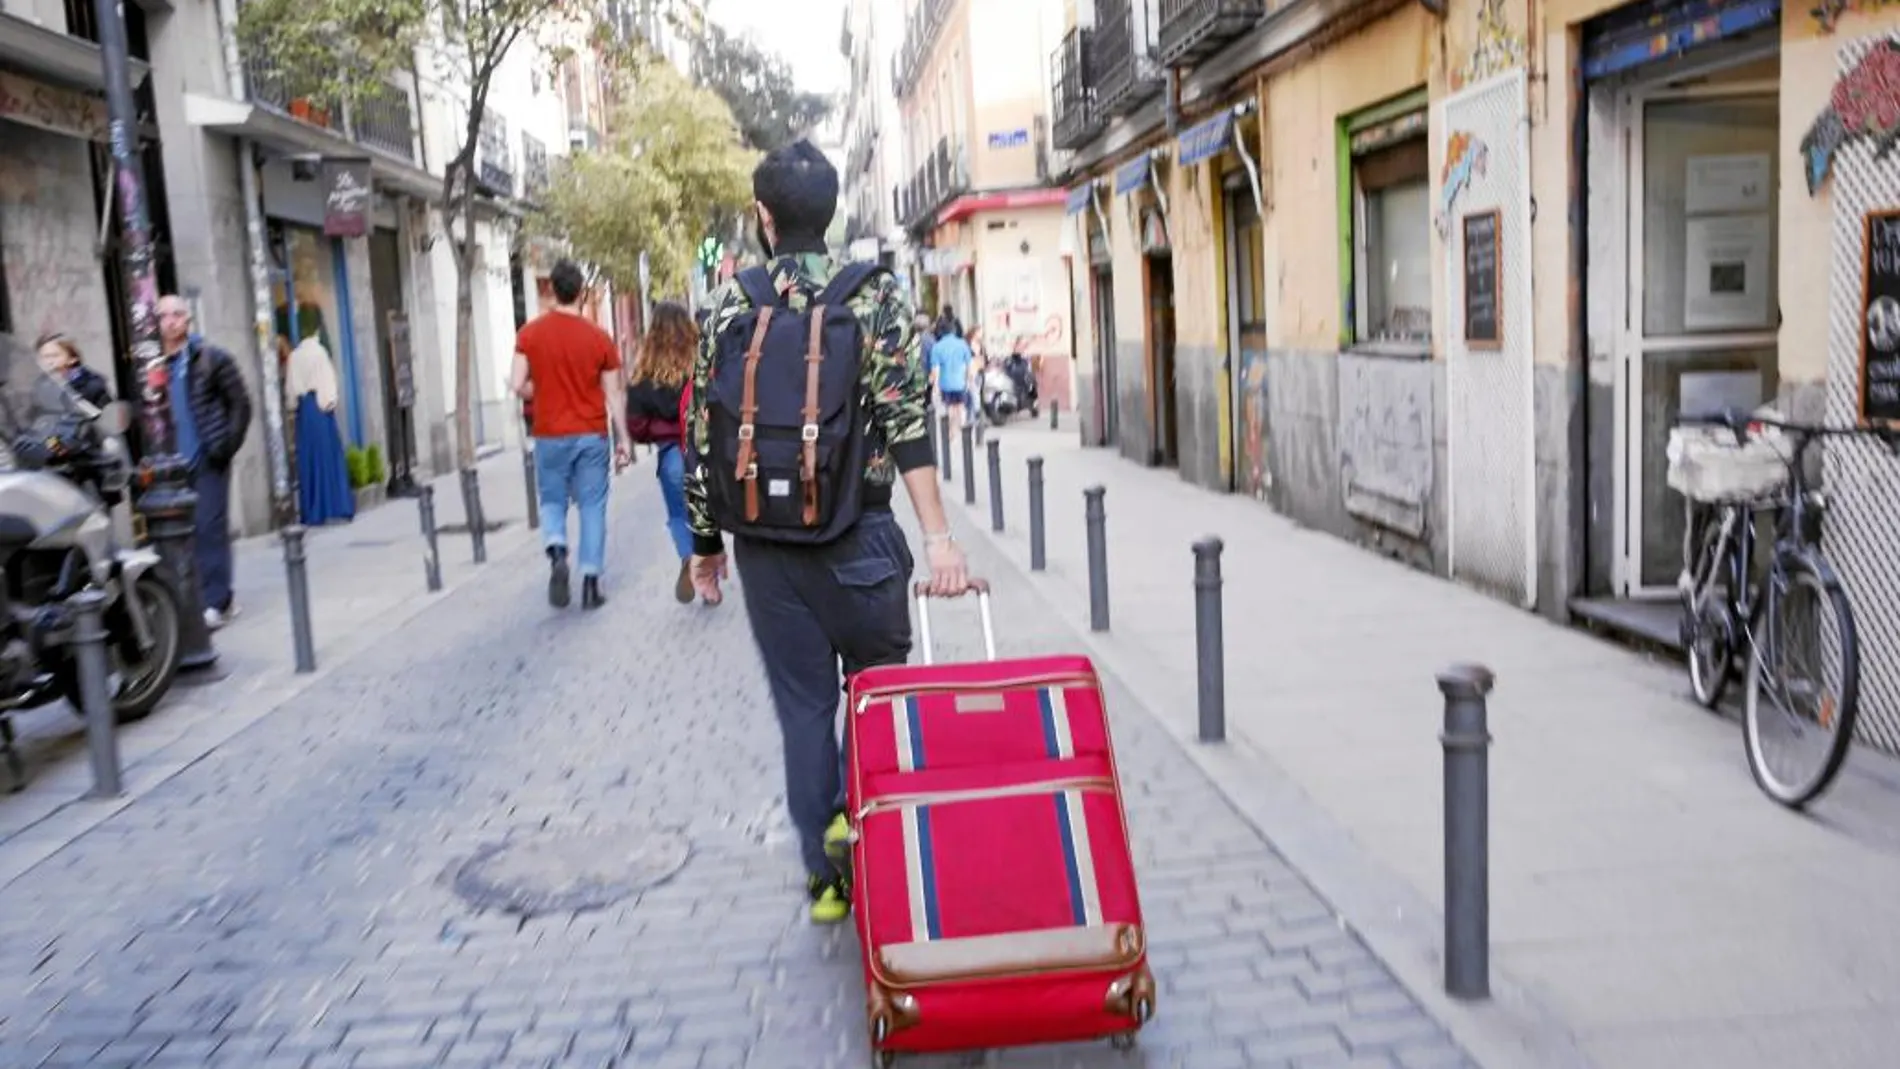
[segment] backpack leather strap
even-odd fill
[[[754,422],[758,409],[756,394],[756,377],[763,346],[774,309],[768,305],[759,308],[757,322],[745,356],[741,410],[741,421],[738,431],[739,442],[734,477],[745,486],[745,509],[748,522],[756,522],[760,511],[758,495],[754,440],[756,431]]]
[[[806,360],[806,384],[801,433],[802,453],[803,521],[806,526],[816,526],[818,519],[817,446],[819,433],[820,403],[820,374],[823,355],[822,346],[826,309],[825,305],[814,305],[810,311],[810,333]]]

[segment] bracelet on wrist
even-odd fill
[[[953,534],[948,531],[936,533],[924,533],[923,540],[926,547],[937,545],[954,543],[955,539]]]

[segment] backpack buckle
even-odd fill
[[[747,423],[741,425],[738,429],[737,438],[741,441],[752,441],[755,437],[755,428],[753,424]]]
[[[819,428],[817,424],[811,423],[807,423],[802,426],[801,431],[801,441],[809,443],[814,443],[818,441],[819,437]]]
[[[756,462],[750,462],[747,468],[745,478],[748,481],[756,481],[758,477],[758,466]]]

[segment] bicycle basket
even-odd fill
[[[1693,501],[1716,503],[1757,501],[1774,496],[1788,484],[1787,459],[1792,448],[1778,429],[1765,427],[1751,434],[1745,444],[1738,444],[1728,427],[1680,426],[1672,429],[1667,447],[1667,485]]]

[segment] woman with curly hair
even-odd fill
[[[688,567],[692,549],[683,484],[684,466],[680,417],[682,394],[688,384],[700,334],[691,313],[681,304],[667,301],[654,306],[652,320],[630,374],[627,392],[627,424],[631,439],[656,446],[657,474],[667,512],[667,527],[681,563],[675,589],[675,597],[682,605],[693,601],[694,591]]]

